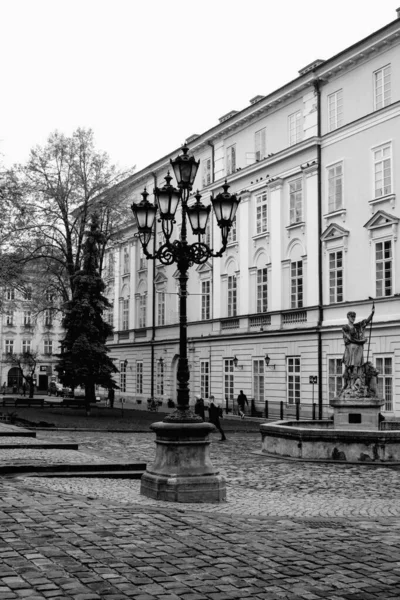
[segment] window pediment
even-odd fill
[[[392,215],[383,210],[379,210],[365,223],[364,227],[369,230],[375,229],[388,226],[397,225],[399,221],[399,218]]]
[[[326,242],[335,239],[343,238],[348,236],[349,234],[348,230],[335,223],[331,223],[324,231],[321,236],[321,241]]]
[[[210,263],[208,261],[198,266],[196,270],[199,275],[200,275],[207,273],[208,275],[212,268]]]
[[[384,236],[391,235],[396,242],[397,238],[397,233],[399,218],[395,216],[391,215],[385,211],[379,209],[367,222],[364,226],[368,231],[370,239],[377,238]]]

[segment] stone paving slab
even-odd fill
[[[227,479],[228,502],[221,504],[179,504],[154,501],[140,496],[138,482],[128,480],[36,478],[30,477],[0,478],[0,600],[56,598],[86,600],[235,600],[250,598],[257,600],[378,600],[400,599],[400,508],[399,503],[400,469],[380,466],[300,463],[275,460],[251,453],[259,448],[260,435],[232,435],[226,444],[217,442],[215,435],[210,447],[213,463]],[[116,461],[153,460],[155,447],[153,434],[104,434],[98,433],[55,435],[58,441],[79,442],[83,455]],[[38,434],[39,439],[53,441],[53,435]]]
[[[0,599],[59,598],[79,600],[119,599],[152,600],[238,600],[244,598],[259,600],[297,599],[360,600],[400,598],[400,519],[309,519],[296,517],[264,518],[243,515],[209,514],[209,505],[201,512],[187,511],[177,507],[168,510],[161,502],[157,507],[129,506],[34,489],[24,482],[4,479],[0,481],[0,515],[2,526],[0,530]]]

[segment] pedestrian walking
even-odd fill
[[[249,405],[248,404],[248,400],[247,397],[243,392],[243,390],[240,390],[240,393],[237,398],[238,410],[239,414],[242,419],[245,417],[245,404]]]
[[[226,441],[226,437],[224,432],[221,426],[219,418],[222,416],[222,412],[221,408],[217,405],[215,401],[214,396],[210,396],[209,415],[209,420],[218,430],[221,434],[221,438],[220,441]]]
[[[201,417],[204,422],[205,420],[205,408],[203,399],[199,395],[195,395],[195,403],[194,410],[195,414]]]

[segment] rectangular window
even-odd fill
[[[203,161],[203,170],[202,181],[203,187],[205,187],[211,184],[211,158],[208,158]]]
[[[140,244],[139,255],[139,270],[145,269],[146,267],[146,262],[147,260],[144,253],[142,246]]]
[[[210,382],[209,375],[210,375],[209,370],[209,360],[201,360],[200,363],[200,394],[203,399],[209,398],[209,386]]]
[[[232,145],[227,148],[226,165],[226,172],[228,176],[236,171],[236,144]]]
[[[109,254],[108,257],[106,272],[106,276],[110,278],[114,277],[114,256],[111,254]]]
[[[53,351],[53,344],[52,340],[44,340],[44,354],[47,355],[52,355]]]
[[[333,212],[342,208],[343,206],[343,167],[341,162],[328,168],[328,212]]]
[[[130,272],[130,256],[129,247],[124,247],[123,254],[123,274],[126,274]]]
[[[22,353],[27,353],[31,352],[31,340],[25,339],[23,339],[22,342]]]
[[[164,394],[164,363],[162,359],[157,361],[156,366],[157,364],[156,379],[156,392],[158,396],[163,396]]]
[[[338,396],[342,388],[342,358],[328,358],[328,388],[329,400],[331,400]]]
[[[12,339],[6,339],[5,342],[5,350],[6,354],[10,354],[14,353],[14,340]]]
[[[393,411],[393,374],[392,357],[376,357],[376,368],[379,372],[378,379],[378,397],[385,399],[384,411]]]
[[[301,111],[298,111],[288,116],[289,140],[289,145],[291,146],[301,141]]]
[[[262,313],[267,312],[268,308],[268,283],[267,268],[257,269],[257,313]]]
[[[7,300],[15,300],[15,290],[12,288],[6,288],[5,295]]]
[[[123,303],[122,310],[122,330],[128,330],[129,326],[129,299],[124,299],[122,305]]]
[[[136,393],[139,394],[143,394],[143,362],[141,361],[137,361],[136,364]]]
[[[302,179],[298,179],[289,183],[289,188],[290,210],[290,224],[302,222],[303,218],[303,209],[302,186]]]
[[[287,357],[287,400],[288,404],[293,404],[300,403],[301,399],[300,391],[301,389],[301,380],[300,367],[301,365],[299,357]]]
[[[291,263],[291,308],[303,308],[303,268],[302,261],[296,261]]]
[[[374,72],[374,90],[375,106],[375,110],[385,107],[391,103],[391,66],[390,64]]]
[[[211,290],[211,284],[210,280],[206,280],[201,282],[201,303],[202,301],[201,310],[201,320],[207,320],[211,318],[210,310]]]
[[[146,327],[146,296],[147,295],[143,294],[139,296],[139,328],[143,328]]]
[[[157,322],[158,326],[162,326],[165,325],[165,293],[163,292],[157,292]]]
[[[237,315],[237,280],[235,275],[231,276],[228,276],[228,317],[233,317]]]
[[[11,310],[7,310],[6,313],[6,325],[12,326],[14,322],[14,312]]]
[[[24,315],[23,320],[24,326],[30,327],[32,324],[32,316],[31,311],[24,311]]]
[[[113,306],[111,302],[111,306],[106,310],[106,322],[111,326],[113,326],[114,322],[113,316],[114,318],[113,311]]]
[[[53,315],[52,310],[48,309],[46,309],[44,315],[44,325],[51,328],[53,320]]]
[[[229,231],[227,243],[229,244],[236,243],[237,239],[236,216]]]
[[[268,221],[267,218],[267,194],[263,193],[256,196],[256,233],[261,234],[267,232]]]
[[[254,398],[255,402],[262,403],[265,401],[265,392],[264,369],[264,359],[254,359],[253,362],[253,390]]]
[[[205,232],[202,237],[202,240],[206,245],[211,246],[211,229],[210,218],[207,223]]]
[[[330,303],[343,302],[343,251],[341,250],[329,253],[329,291]]]
[[[391,161],[392,163],[391,154],[391,145],[390,143],[378,148],[374,149],[373,153],[374,155],[374,188],[375,199],[392,193],[392,174]]]
[[[30,288],[26,288],[24,292],[23,297],[25,301],[31,301],[32,299],[32,289]]]
[[[376,257],[376,297],[383,297],[392,295],[392,243],[390,239],[383,242],[377,242],[375,247]]]
[[[343,122],[343,90],[341,89],[329,95],[328,96],[328,130],[332,131],[342,126]]]
[[[255,132],[255,161],[259,161],[265,158],[266,154],[266,128],[264,128],[260,130]]]
[[[126,392],[126,371],[127,365],[126,361],[121,361],[120,364],[120,391],[122,392]]]
[[[233,409],[234,403],[234,366],[233,359],[224,359],[224,397],[225,403]]]

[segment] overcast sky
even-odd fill
[[[44,144],[49,134],[56,129],[68,135],[79,126],[93,128],[98,148],[108,152],[112,160],[122,168],[143,167],[180,146],[189,135],[202,133],[218,123],[218,118],[230,111],[244,109],[254,96],[267,94],[296,77],[299,69],[316,59],[327,59],[395,19],[399,0],[240,0],[0,0],[0,45],[2,90],[0,96],[0,150],[5,165],[26,161],[31,147]]]

